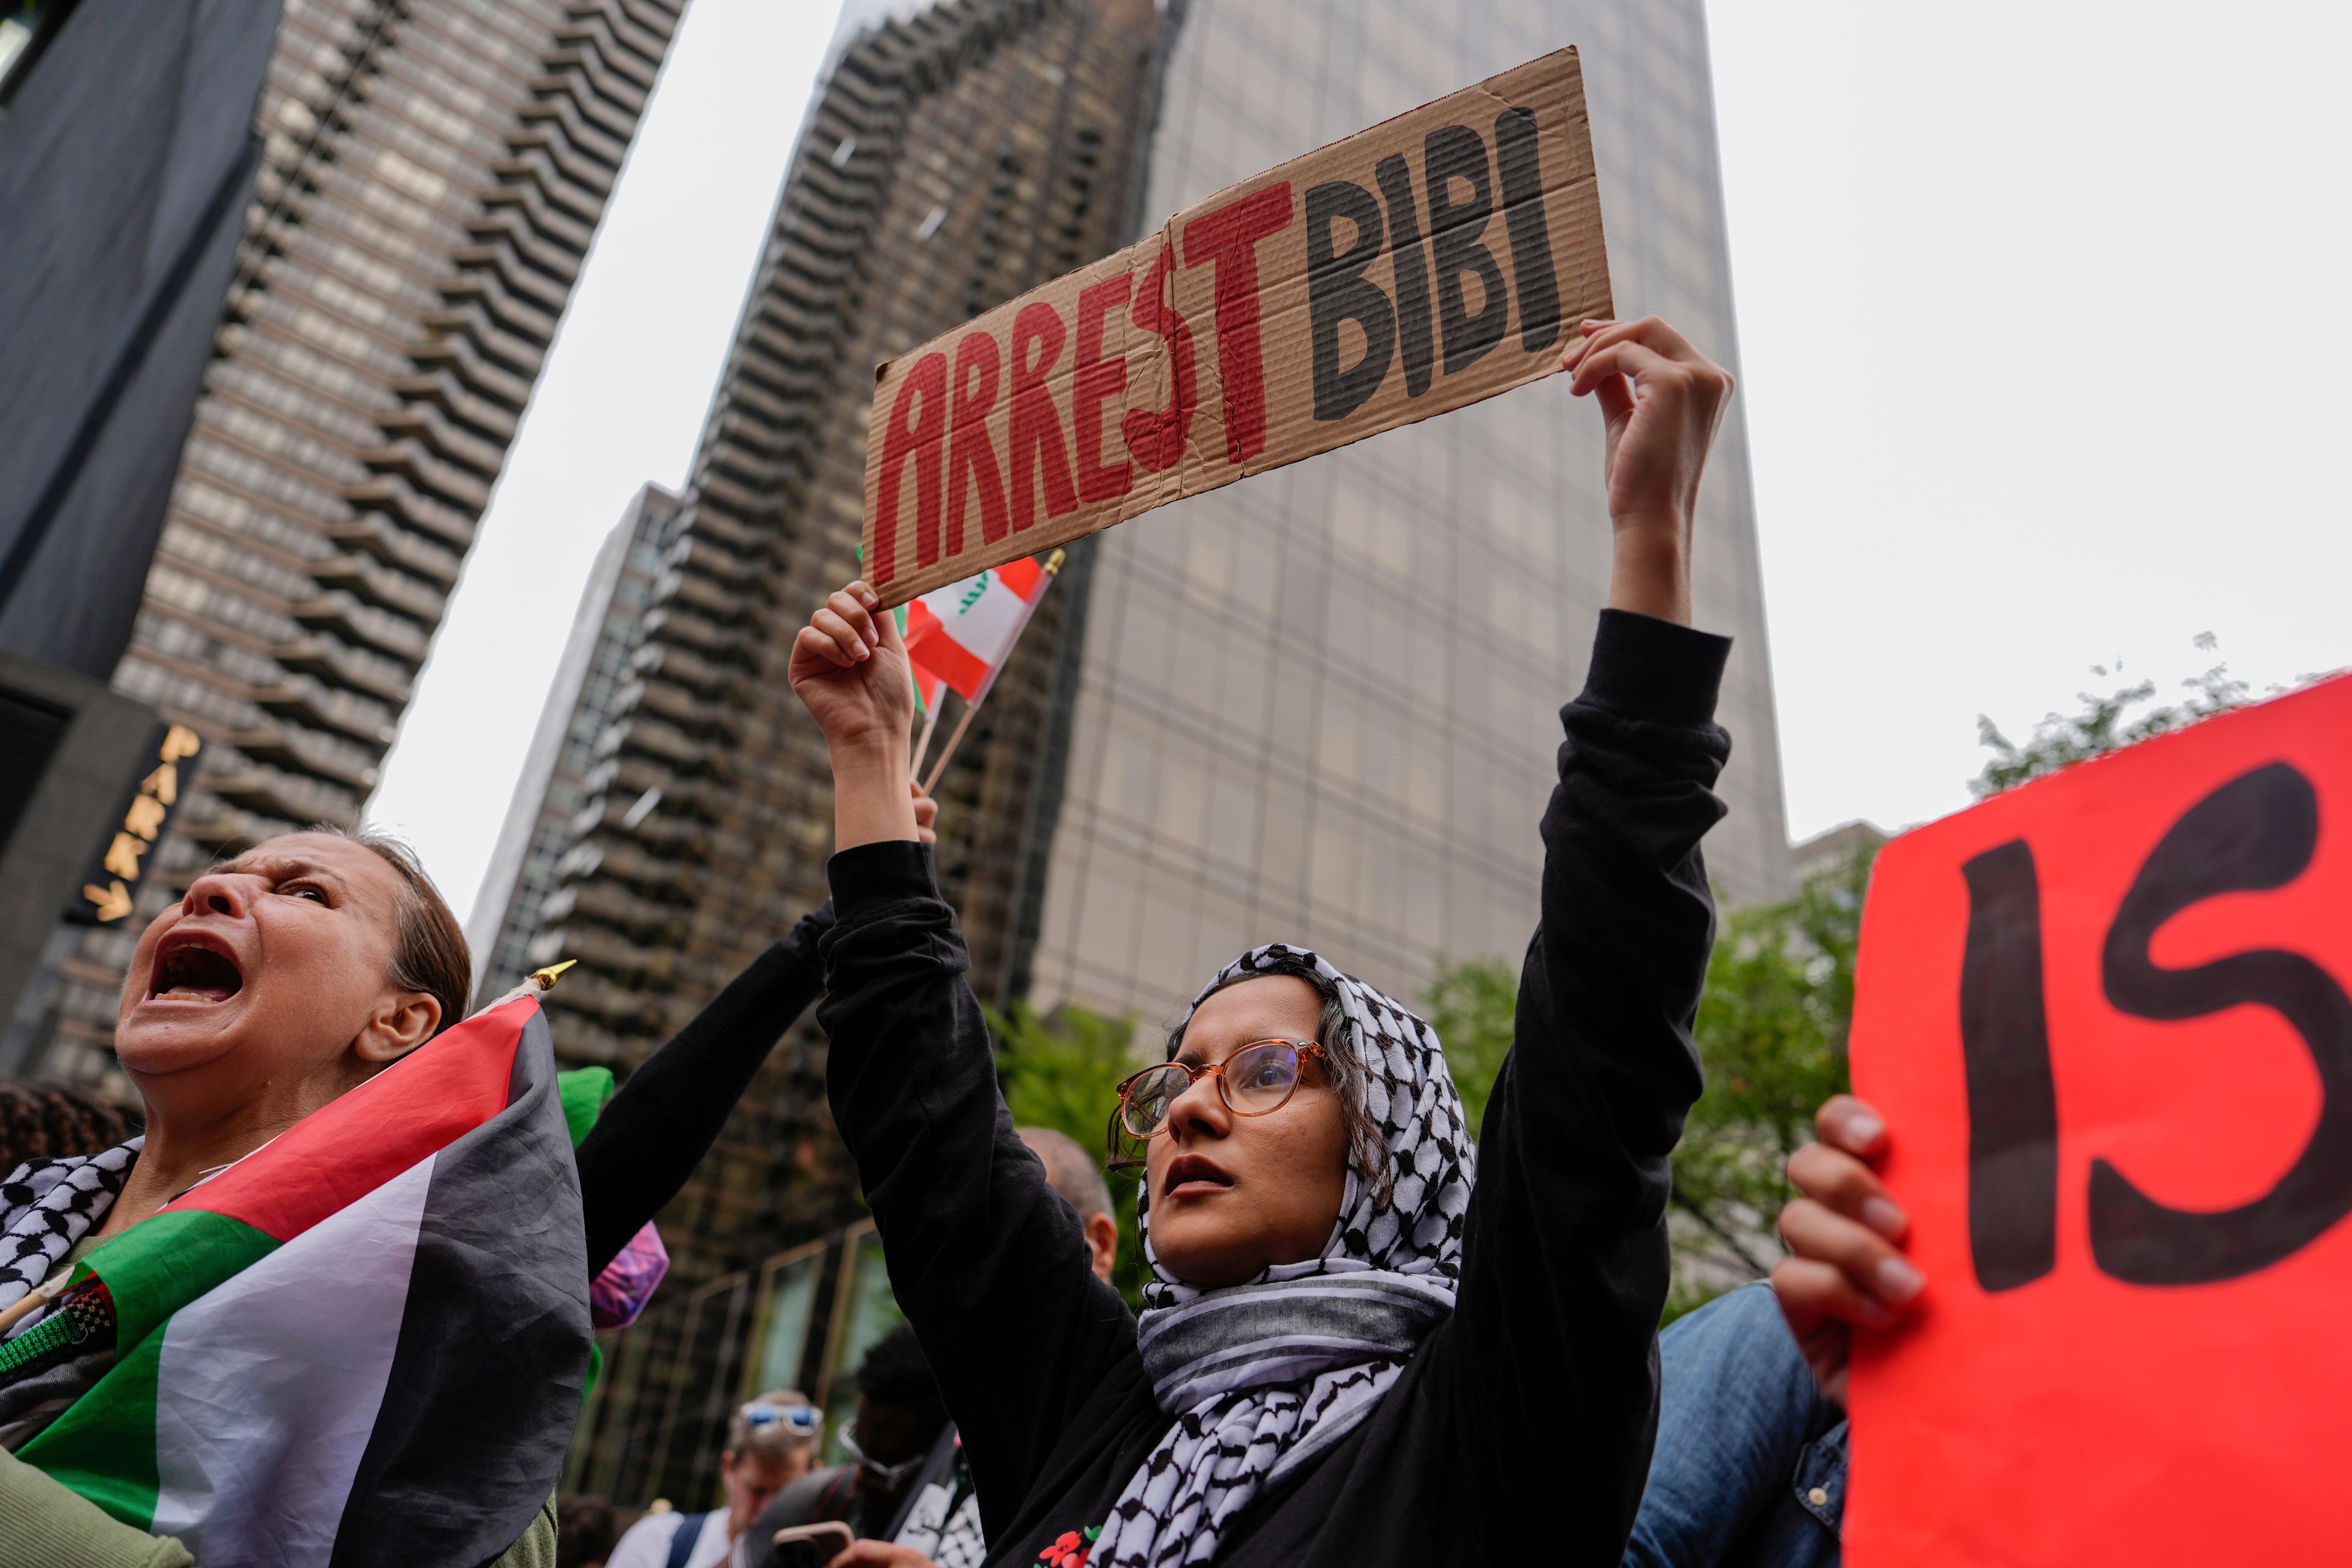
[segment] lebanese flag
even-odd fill
[[[1033,558],[1024,558],[924,595],[910,604],[904,636],[919,692],[930,712],[940,686],[953,689],[969,702],[978,702],[995,678],[1053,577]]]
[[[590,1339],[585,1246],[578,1182],[547,1026],[535,1000],[523,996],[462,1022],[86,1257],[53,1314],[19,1341],[76,1320],[102,1328],[110,1299],[116,1356],[109,1372],[17,1454],[127,1523],[182,1541],[205,1568],[237,1565],[482,1563],[520,1539],[554,1489],[583,1394]]]

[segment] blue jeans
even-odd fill
[[[1672,1324],[1661,1337],[1662,1406],[1656,1445],[1639,1514],[1623,1562],[1631,1568],[1836,1568],[1846,1470],[1846,1426],[1843,1410],[1821,1394],[1780,1315],[1769,1286],[1760,1283],[1736,1289]]]

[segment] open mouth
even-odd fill
[[[1178,1158],[1170,1167],[1166,1182],[1166,1193],[1169,1197],[1201,1195],[1233,1187],[1233,1179],[1202,1156],[1188,1154]]]
[[[194,934],[177,941],[168,938],[153,963],[149,997],[157,1000],[208,1003],[224,1001],[240,992],[244,979],[236,963],[227,952]]]

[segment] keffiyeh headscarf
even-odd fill
[[[1406,1008],[1304,949],[1275,943],[1245,954],[1220,973],[1192,1005],[1240,977],[1309,970],[1338,994],[1349,1038],[1321,1043],[1344,1055],[1362,1081],[1363,1103],[1386,1141],[1387,1182],[1367,1182],[1351,1157],[1339,1215],[1321,1257],[1272,1268],[1247,1284],[1204,1292],[1181,1283],[1162,1268],[1150,1244],[1147,1191],[1138,1202],[1151,1279],[1144,1287],[1139,1345],[1160,1406],[1177,1419],[1118,1499],[1089,1557],[1106,1568],[1154,1568],[1206,1562],[1216,1553],[1223,1529],[1266,1486],[1290,1475],[1360,1425],[1393,1384],[1425,1336],[1452,1312],[1475,1161],[1461,1104],[1434,1030]]]

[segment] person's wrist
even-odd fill
[[[1692,620],[1689,565],[1691,523],[1687,514],[1675,508],[1620,513],[1612,516],[1613,545],[1609,606],[1689,626]]]
[[[904,777],[909,770],[909,747],[905,734],[884,731],[827,738],[833,768],[837,776],[887,772],[895,779]]]

